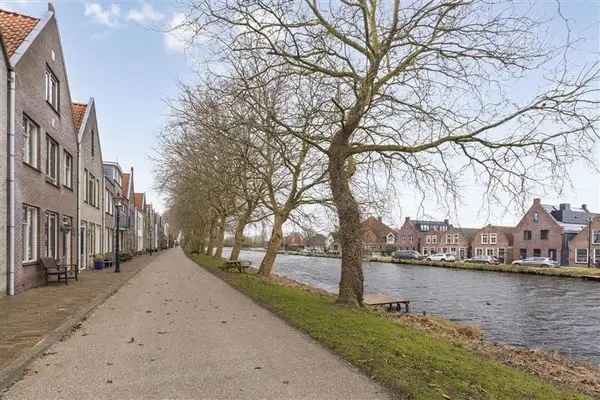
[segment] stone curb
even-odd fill
[[[97,296],[89,303],[81,307],[72,315],[56,328],[48,333],[37,343],[31,348],[27,350],[16,359],[0,370],[0,400],[3,396],[2,393],[8,390],[11,386],[22,378],[27,366],[45,352],[51,346],[72,333],[75,326],[83,321],[99,306],[112,296],[140,272],[155,260],[150,260],[150,262],[136,271],[128,278],[111,286],[109,291],[102,293]]]

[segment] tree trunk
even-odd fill
[[[226,223],[226,217],[222,216],[220,220],[220,221],[217,232],[217,247],[215,253],[215,257],[220,258],[222,257],[222,255],[224,244],[225,227]]]
[[[362,244],[360,217],[359,207],[352,194],[349,183],[350,177],[346,170],[346,151],[347,146],[333,143],[329,149],[329,179],[334,202],[337,209],[340,228],[341,254],[342,252],[341,275],[337,303],[358,306],[362,305],[363,295]]]
[[[247,212],[240,216],[237,222],[235,232],[234,239],[234,243],[229,259],[232,260],[238,260],[244,238],[244,230],[248,220]]]
[[[211,219],[210,227],[208,231],[208,243],[206,251],[206,255],[211,256],[213,255],[214,244],[215,240],[215,233],[216,221],[214,218],[212,221]]]
[[[283,238],[282,226],[285,221],[285,219],[281,214],[275,213],[271,237],[268,244],[267,250],[259,268],[259,274],[266,276],[270,276],[273,268],[274,262],[281,245]]]

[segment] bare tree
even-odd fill
[[[528,15],[534,7],[502,0],[393,1],[353,0],[335,2],[272,0],[190,0],[188,22],[196,31],[213,37],[216,49],[243,59],[250,53],[259,53],[274,69],[284,65],[299,76],[319,79],[331,97],[321,112],[336,119],[334,129],[321,132],[298,133],[298,137],[323,150],[328,158],[329,181],[338,214],[342,249],[342,271],[338,301],[347,304],[362,304],[363,287],[359,208],[352,191],[348,162],[363,153],[401,170],[410,183],[429,186],[433,190],[455,190],[453,179],[469,170],[485,180],[490,194],[499,191],[520,198],[531,184],[561,184],[557,177],[567,177],[569,164],[579,158],[590,162],[591,147],[598,138],[598,65],[574,69],[567,57],[568,39],[564,46],[551,47],[545,39],[551,26]],[[532,88],[526,93],[520,90],[523,85]]]

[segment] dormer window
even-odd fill
[[[533,222],[537,224],[538,223],[540,222],[540,218],[539,213],[535,212],[533,215]]]
[[[58,112],[59,108],[59,84],[58,80],[52,71],[48,68],[45,73],[45,100],[51,105],[54,110]]]

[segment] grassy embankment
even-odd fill
[[[506,366],[448,341],[434,337],[414,328],[402,326],[380,314],[366,310],[339,306],[335,305],[333,296],[276,283],[262,278],[254,274],[242,274],[235,272],[223,272],[218,268],[222,261],[213,257],[193,255],[195,262],[213,272],[230,284],[326,346],[388,388],[400,398],[425,400],[434,399],[494,399],[498,400],[531,399],[547,400],[560,399],[589,399],[585,396],[550,384],[536,377]]]
[[[525,266],[518,266],[510,264],[488,265],[490,264],[475,264],[460,262],[430,262],[422,260],[400,260],[400,264],[420,265],[436,267],[489,271],[532,274],[538,275],[557,276],[562,277],[581,278],[585,276],[595,276],[600,277],[600,268],[573,267],[558,267],[548,268]]]

